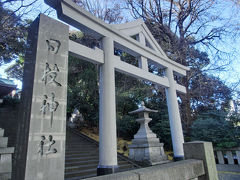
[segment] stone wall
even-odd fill
[[[196,160],[191,159],[187,160],[181,161],[176,162],[159,165],[154,166],[126,172],[119,173],[91,178],[86,179],[89,180],[145,180],[149,179],[154,180],[167,180],[165,179],[172,180],[190,180],[197,179],[205,174],[203,162],[202,160]]]
[[[12,155],[14,152],[14,147],[9,147],[7,146],[8,142],[8,137],[4,137],[4,129],[0,128],[0,179],[2,180],[6,180],[11,179],[12,167]]]

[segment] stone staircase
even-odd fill
[[[4,137],[4,129],[0,128],[0,179],[2,180],[6,180],[11,179],[12,167],[12,155],[14,152],[14,147],[7,147],[8,145],[8,137]]]
[[[65,180],[75,180],[92,177],[97,176],[97,168],[99,160],[98,149],[98,143],[95,141],[73,129],[68,129],[67,131],[65,162]],[[138,168],[140,168],[140,166],[131,161],[127,158],[119,154],[118,157],[119,172],[126,171]]]

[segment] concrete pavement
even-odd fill
[[[217,168],[218,172],[219,180],[240,180],[240,165],[221,165],[217,164]]]

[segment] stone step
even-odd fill
[[[77,153],[83,153],[81,154],[88,153],[93,153],[98,154],[99,151],[95,149],[96,150],[90,149],[72,149],[70,150],[66,150],[65,154],[69,154],[74,153],[72,154]]]
[[[67,155],[72,154],[78,154],[91,153],[95,152],[95,154],[98,154],[98,151],[94,150],[96,151],[87,151],[73,150],[66,150],[65,154]]]
[[[90,169],[95,169],[93,168],[97,169],[98,163],[93,163],[95,164],[90,164],[78,165],[69,167],[65,167],[65,173],[66,173],[74,171],[80,171]]]
[[[10,154],[14,153],[14,147],[2,147],[4,148],[0,148],[0,154]]]
[[[97,169],[99,162],[99,151],[98,144],[95,142],[84,136],[79,133],[74,133],[70,131],[67,131],[66,145],[65,162],[65,180],[76,180],[97,176]],[[126,171],[129,170],[136,169],[135,164],[131,162],[126,158],[124,158],[120,155],[118,155],[118,163],[119,167],[118,172]]]
[[[8,137],[0,137],[0,148],[2,148],[7,147],[8,141]]]
[[[71,162],[65,162],[65,167],[67,167],[81,165],[90,164],[88,165],[93,164],[98,164],[99,162],[98,158],[97,160],[93,159],[94,160],[87,160],[83,161],[83,160]]]
[[[82,153],[70,154],[66,154],[65,156],[66,160],[68,158],[74,158],[77,157],[75,158],[79,157],[83,157],[94,156],[98,156],[98,154],[97,153],[93,153],[89,152],[90,153]]]
[[[93,169],[89,169],[77,171],[65,172],[65,178],[79,177],[78,178],[80,179],[84,177],[82,176],[93,175],[91,176],[96,176],[97,174],[97,169],[95,168],[91,168]]]
[[[95,151],[73,151],[71,152],[67,152],[66,151],[65,156],[69,156],[69,157],[73,155],[73,156],[80,155],[92,155],[90,156],[94,155],[98,155],[99,154],[97,150],[97,152]]]
[[[92,144],[92,143],[88,141],[83,141],[85,140],[82,141],[78,139],[79,140],[70,140],[72,139],[68,140],[71,141],[66,143],[68,145],[77,145],[81,144],[86,145],[94,145],[96,144]]]
[[[69,170],[65,171],[65,179],[69,178],[73,178],[76,177],[80,179],[83,178],[83,177],[88,175],[92,177],[92,176],[96,176],[97,168],[97,166],[93,167],[95,166],[89,166],[88,168],[84,167],[87,169],[82,169],[81,167],[77,167],[76,165],[76,167],[72,169],[70,167]],[[118,172],[123,172],[123,171],[135,169],[136,168],[133,168],[131,164],[127,164],[129,165],[125,165],[119,166]]]
[[[4,135],[4,129],[0,128],[0,137],[3,137]]]
[[[96,145],[90,142],[85,140],[81,141],[80,139],[76,140],[73,140],[69,139],[70,142],[66,142],[67,145],[74,145],[83,144],[86,145],[84,144],[92,145]]]
[[[88,169],[95,169],[93,168],[97,169],[98,163],[88,164],[89,163],[83,165],[79,165],[71,166],[65,168],[65,173],[76,171],[80,171]],[[119,170],[128,169],[133,168],[133,165],[131,164],[119,164]]]
[[[84,145],[66,145],[68,149],[73,149],[71,148],[80,149],[86,149],[99,148],[97,146],[91,145],[86,145],[82,144]]]
[[[122,171],[134,168],[135,167],[131,164],[127,164],[121,165],[119,163],[119,170],[117,171]]]
[[[66,167],[75,166],[89,164],[89,165],[92,164],[98,164],[99,162],[98,158],[97,160],[93,159],[94,160],[83,160],[85,161],[81,160],[72,162],[65,162],[65,165]],[[118,164],[120,165],[129,164],[127,161],[120,160],[119,162],[118,160]]]
[[[75,151],[73,152],[66,152],[65,154],[66,156],[75,155],[85,154],[88,155],[86,154],[94,155],[98,155],[99,154],[97,150],[97,152],[93,151],[77,151],[79,152]]]
[[[82,146],[76,147],[78,146],[74,147],[68,147],[67,146],[66,151],[70,151],[68,150],[73,151],[94,151],[98,152],[98,147],[86,147]]]
[[[80,176],[76,177],[72,177],[66,178],[65,176],[65,180],[78,180],[88,178],[97,176],[97,174],[90,174],[88,175]]]
[[[95,150],[99,147],[91,146],[86,146],[82,145],[80,146],[67,146],[66,150],[74,149],[78,150],[79,148],[79,150],[88,149],[95,149]]]
[[[100,158],[97,156],[90,156],[88,157],[79,157],[75,158],[77,157],[73,158],[67,158],[66,157],[65,162],[74,162],[84,160],[82,161],[89,160],[97,160]]]
[[[129,162],[121,160],[119,160],[118,163],[118,165],[122,165],[129,164]]]
[[[132,167],[132,168],[123,169],[125,168],[121,169],[119,169],[118,172],[123,172],[127,171],[136,170],[136,167]]]

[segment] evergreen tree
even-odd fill
[[[225,112],[219,111],[208,111],[208,112],[200,114],[196,121],[192,123],[191,130],[191,140],[198,141],[207,141],[212,142],[214,147],[219,148],[226,148],[235,147],[239,145],[239,129],[236,128],[231,121],[227,121],[226,118],[227,117]]]

